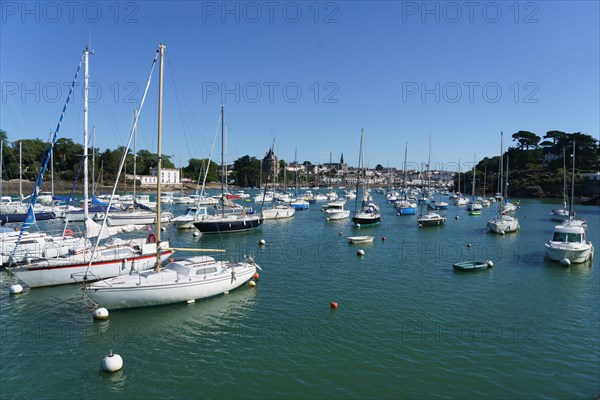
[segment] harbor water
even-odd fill
[[[108,321],[94,321],[79,284],[33,289],[12,296],[7,289],[17,281],[5,271],[1,271],[0,306],[1,337],[0,398],[100,398],[123,399],[176,398],[434,398],[593,399],[600,393],[600,287],[598,253],[592,263],[565,267],[544,259],[544,241],[550,238],[555,224],[548,216],[554,205],[537,200],[523,199],[516,213],[522,229],[517,233],[503,236],[489,233],[485,224],[496,212],[495,206],[485,208],[480,216],[470,216],[465,209],[452,206],[440,212],[449,217],[445,226],[419,228],[415,216],[398,216],[381,194],[373,194],[381,209],[383,223],[370,227],[351,227],[350,220],[326,221],[318,203],[286,220],[269,220],[253,232],[195,237],[191,231],[163,231],[175,247],[224,248],[226,259],[240,259],[250,253],[262,268],[256,288],[244,286],[227,294],[189,304],[114,311]],[[577,216],[588,220],[588,236],[598,250],[600,243],[600,207],[577,206]],[[475,272],[454,272],[452,263],[471,260],[493,260],[494,268]],[[124,359],[124,369],[111,375],[100,371],[100,363],[110,349]],[[349,245],[347,236],[370,235],[376,237],[372,244]],[[332,300],[338,303],[338,309],[329,308]],[[357,249],[364,249],[365,256],[357,256]],[[174,206],[176,216],[184,209]]]

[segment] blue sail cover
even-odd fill
[[[92,205],[101,205],[108,206],[108,202],[103,201],[99,199],[94,195],[92,195]]]
[[[55,144],[57,140],[57,136],[61,126],[62,121],[68,105],[70,103],[76,81],[82,64],[84,59],[82,56],[71,85],[67,99],[64,105],[56,128],[49,147],[45,153],[36,183],[33,189],[27,214],[20,231],[19,237],[13,250],[13,256],[15,255],[21,240],[23,234],[30,226],[36,222],[34,207],[36,202],[43,182],[43,178],[48,166],[53,150]]]

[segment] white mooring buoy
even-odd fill
[[[196,237],[200,236],[200,231],[196,230],[193,232],[193,236]]]
[[[102,307],[103,308],[99,308],[93,311],[92,315],[94,319],[99,320],[105,320],[109,318],[109,313],[107,309]]]
[[[490,268],[494,266],[494,264],[492,260],[487,260],[486,263],[489,269]]]
[[[260,239],[259,242],[259,246],[264,246],[266,245],[266,241],[264,239]]]
[[[115,372],[123,368],[123,360],[120,355],[112,353],[112,348],[102,361],[101,367],[104,372],[111,373]]]
[[[10,294],[19,294],[23,292],[23,288],[22,285],[18,284],[13,284],[15,285],[11,285],[9,289]]]
[[[357,252],[357,255],[360,256],[364,256],[365,254],[364,250],[363,249],[359,249]]]

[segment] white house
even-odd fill
[[[181,183],[180,178],[180,169],[165,169],[161,169],[161,184],[168,185],[178,185]],[[137,177],[140,179],[142,185],[157,185],[157,168],[150,168],[150,175],[142,175]]]

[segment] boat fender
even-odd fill
[[[69,237],[73,237],[73,231],[71,229],[67,228],[64,231],[64,236]]]
[[[157,239],[156,235],[153,233],[152,233],[148,235],[147,239],[149,243],[156,243]]]
[[[566,267],[570,266],[571,265],[571,261],[569,259],[565,258],[560,260],[560,264]]]
[[[9,291],[10,294],[19,294],[23,292],[23,287],[19,284],[15,284],[10,286]]]
[[[492,260],[487,260],[486,263],[489,269],[490,268],[494,266],[494,264]]]

